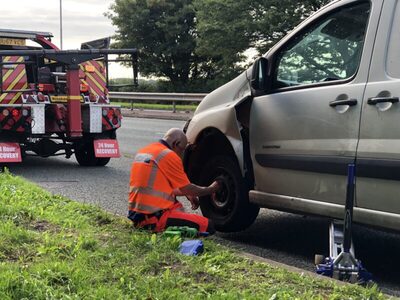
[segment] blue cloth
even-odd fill
[[[195,256],[202,253],[204,250],[204,246],[202,241],[200,240],[189,240],[182,242],[179,248],[180,253],[185,254],[183,255]]]

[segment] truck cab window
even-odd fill
[[[293,86],[297,86],[351,78],[357,72],[363,48],[364,40],[370,9],[370,5],[367,1],[357,5],[343,8],[322,19],[298,35],[279,51],[276,61],[273,84],[274,89]]]

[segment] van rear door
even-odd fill
[[[373,54],[368,82],[362,107],[362,114],[359,145],[357,151],[356,203],[359,209],[355,212],[355,218],[365,223],[396,229],[400,229],[400,101],[400,1],[385,1],[380,22]]]

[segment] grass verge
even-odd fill
[[[173,109],[173,105],[171,104],[163,104],[143,103],[133,103],[133,107],[131,103],[125,102],[114,102],[114,100],[111,104],[120,106],[124,108],[130,108],[139,109],[160,110],[167,110],[172,111]],[[176,105],[176,110],[181,111],[194,111],[197,107],[197,105]]]
[[[385,295],[381,294],[376,287],[364,288],[352,285],[337,285],[333,282],[299,274],[241,257],[234,252],[209,240],[205,240],[205,253],[196,257],[189,257],[179,254],[177,249],[181,241],[178,237],[169,238],[133,229],[128,221],[123,218],[112,215],[94,206],[82,204],[57,195],[53,195],[18,177],[13,176],[6,172],[0,175],[0,299],[263,299],[384,299]]]

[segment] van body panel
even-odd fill
[[[327,84],[322,81],[309,84],[300,82],[298,86],[290,86],[293,82],[297,82],[300,76],[288,77],[289,86],[273,88],[271,93],[253,99],[250,118],[250,148],[254,172],[256,190],[267,193],[315,200],[339,204],[344,204],[346,192],[347,165],[355,160],[361,114],[362,101],[366,84],[376,31],[377,22],[370,22],[364,32],[364,42],[360,41],[361,53],[357,73],[348,80],[338,78]],[[300,27],[292,35],[294,42],[290,39],[268,54],[271,65],[271,79],[281,80],[277,74],[286,54],[292,52],[300,52],[301,40],[314,39],[318,41],[324,37],[327,25],[339,15],[345,15],[348,4],[358,7],[360,2],[345,1],[342,8],[335,5],[328,6],[322,15],[317,13],[306,25],[312,29]],[[369,9],[371,19],[378,18],[382,4],[376,2]],[[331,101],[353,99],[357,101],[356,105],[345,105],[331,106]],[[299,55],[289,58],[293,60],[303,58]],[[332,37],[328,35],[325,39],[329,42]],[[365,17],[362,22],[367,22]]]
[[[400,31],[400,3],[396,1],[385,1],[382,11],[385,18],[381,18],[371,64],[371,69],[363,103],[359,145],[357,151],[357,163],[356,196],[357,206],[371,210],[400,214],[400,131],[400,104],[399,100],[400,94]],[[384,102],[376,103],[372,101],[377,98]]]
[[[242,137],[240,133],[240,128],[241,126],[237,120],[235,107],[247,99],[247,95],[246,97],[227,102],[211,108],[203,112],[196,113],[190,122],[186,133],[189,144],[196,144],[196,138],[205,130],[212,128],[217,129],[222,133],[223,133],[230,143],[235,154],[242,174],[244,174],[244,168],[243,145]],[[210,94],[207,97],[211,98],[215,96]],[[218,95],[215,95],[218,100],[220,101]]]
[[[327,217],[335,219],[339,219],[343,218],[344,205],[341,205],[295,197],[284,196],[280,195],[265,193],[253,190],[249,194],[251,202],[262,207],[295,213],[302,213],[306,212],[310,215],[315,215]],[[400,227],[400,215],[398,214],[384,212],[355,207],[353,213],[353,221],[362,224],[393,230],[398,230]]]

